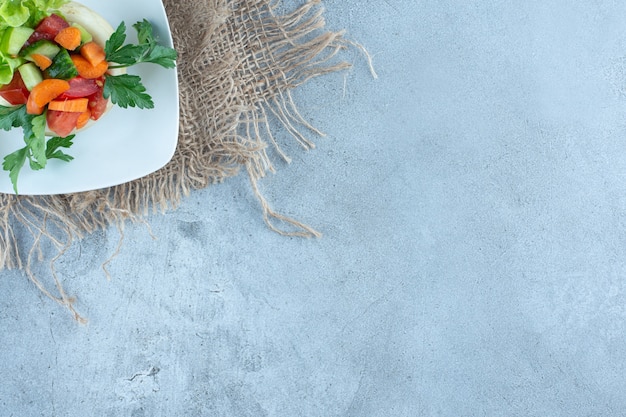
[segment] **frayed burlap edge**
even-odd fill
[[[75,299],[67,295],[54,267],[55,263],[75,241],[88,234],[114,226],[120,231],[120,241],[116,253],[121,249],[125,222],[142,222],[150,210],[161,211],[176,207],[184,195],[237,174],[244,168],[260,204],[265,222],[271,230],[287,236],[320,237],[319,232],[303,223],[274,211],[259,190],[258,181],[274,168],[267,151],[271,145],[286,162],[290,161],[273,135],[268,115],[275,119],[307,150],[314,144],[302,133],[303,129],[322,135],[299,114],[290,92],[313,77],[346,69],[350,64],[335,60],[338,51],[350,46],[362,47],[345,39],[343,32],[326,31],[320,0],[309,0],[291,13],[278,15],[279,3],[268,0],[164,0],[176,48],[179,54],[178,71],[180,86],[180,126],[178,148],[171,162],[159,171],[138,180],[107,189],[75,194],[51,196],[24,196],[0,195],[0,269],[21,269],[40,291],[69,310],[77,321],[86,321],[74,308]],[[50,261],[50,271],[58,294],[52,294],[33,272],[33,263],[45,261],[40,245],[46,239],[58,252]],[[33,239],[29,249],[21,247],[22,234]]]

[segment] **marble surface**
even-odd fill
[[[99,266],[116,250],[119,234],[113,229],[87,237],[57,263],[58,274],[90,324],[78,326],[64,310],[40,294],[20,271],[2,271],[0,282],[0,416],[394,416],[626,416],[626,289],[626,3],[604,0],[592,2],[491,1],[324,0],[328,26],[363,44],[372,54],[379,78],[371,78],[363,54],[350,49],[342,56],[355,65],[346,72],[320,77],[293,93],[303,115],[326,134],[309,153],[296,146],[280,128],[277,133],[294,163],[277,163],[277,173],[261,181],[261,190],[275,208],[315,227],[325,235],[320,239],[284,238],[267,229],[247,179],[243,175],[190,195],[177,210],[148,218],[155,240],[144,225],[128,225],[121,254],[109,264],[110,282]]]

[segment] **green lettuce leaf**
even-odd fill
[[[27,23],[31,26],[37,23],[42,17],[50,12],[57,10],[64,4],[68,3],[70,0],[0,0],[0,29],[10,26],[15,27],[21,26]],[[36,21],[33,21],[32,17],[36,17]]]
[[[11,26],[16,27],[21,26],[29,20],[30,14],[30,9],[26,6],[25,2],[18,0],[4,0],[0,6],[0,17],[3,19],[7,26]]]
[[[0,85],[6,84],[10,83],[13,77],[14,70],[20,65],[20,60],[16,59],[6,56],[0,52]]]
[[[69,0],[30,0],[34,3],[34,7],[38,9],[39,10],[49,11],[50,10],[57,10],[63,5],[69,2]]]

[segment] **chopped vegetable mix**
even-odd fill
[[[140,63],[151,63],[167,68],[174,68],[177,54],[174,49],[159,45],[149,22],[145,20],[133,24],[138,40],[137,44],[126,44],[126,26],[123,21],[103,46],[93,41],[93,36],[85,28],[67,21],[58,10],[67,0],[0,0],[0,95],[10,106],[0,106],[0,130],[23,129],[25,146],[4,157],[2,168],[8,172],[16,195],[19,172],[27,160],[31,169],[38,170],[45,168],[48,159],[58,159],[68,162],[74,158],[60,150],[71,146],[75,130],[84,127],[91,120],[98,120],[106,110],[109,102],[123,108],[134,107],[150,110],[155,105],[139,76],[127,74],[112,75],[109,70],[128,67]],[[46,128],[57,136],[46,137]]]

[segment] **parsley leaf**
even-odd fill
[[[56,136],[48,140],[46,144],[46,159],[59,159],[64,161],[69,162],[74,159],[71,155],[66,154],[58,148],[67,148],[71,147],[73,143],[72,141],[75,135],[73,134],[66,137],[60,137]]]
[[[106,77],[104,85],[103,94],[104,98],[110,98],[112,102],[123,108],[132,107],[137,107],[141,109],[150,109],[154,108],[154,104],[150,96],[145,92],[146,88],[141,82],[140,76],[124,74],[122,75]]]
[[[46,167],[48,159],[56,158],[65,161],[69,161],[74,159],[70,156],[57,149],[63,147],[67,148],[72,145],[71,141],[74,136],[72,135],[65,138],[54,137],[46,141],[45,129],[46,127],[46,113],[39,115],[30,115],[26,113],[26,106],[22,105],[21,106],[9,107],[0,106],[0,129],[9,130],[15,127],[21,127],[23,130],[25,146],[4,157],[2,166],[3,170],[8,171],[15,193],[18,194],[17,185],[17,181],[20,171],[28,159],[31,170],[40,170]]]
[[[31,170],[39,170],[45,168],[47,162],[47,158],[45,152],[45,134],[46,118],[45,113],[41,115],[35,116],[26,114],[24,105],[12,109],[13,111],[9,112],[4,108],[0,109],[0,114],[6,117],[0,117],[0,126],[5,127],[10,122],[12,127],[22,127],[24,132],[24,139],[26,146],[4,157],[3,164],[3,170],[9,171],[9,176],[16,194],[18,194],[17,185],[17,181],[20,171],[28,158]]]
[[[28,150],[28,146],[26,146],[4,157],[3,165],[3,170],[9,171],[9,176],[11,181],[13,185],[13,189],[17,195],[18,194],[17,185],[17,179],[20,171],[24,164],[26,160]]]
[[[122,21],[116,30],[105,43],[105,53],[108,58],[123,45],[126,38],[126,33],[125,35],[126,28],[125,23]]]
[[[153,63],[161,66],[165,68],[174,68],[177,56],[177,52],[172,48],[164,46],[158,44],[153,32],[153,28],[150,22],[145,20],[138,22],[133,25],[137,32],[138,44],[129,44],[123,45],[126,37],[125,32],[126,28],[124,22],[121,23],[110,39],[106,42],[105,51],[107,61],[114,63],[110,68],[121,68],[131,66],[140,63]]]
[[[0,129],[8,131],[15,127],[20,127],[26,124],[26,120],[28,116],[26,112],[26,106],[22,104],[21,106],[11,107],[0,106]]]
[[[25,124],[24,129],[25,141],[30,150],[29,158],[31,169],[36,170],[43,169],[47,165],[45,132],[46,122],[46,116],[45,113],[31,118],[30,126]]]
[[[105,52],[107,61],[114,64],[108,68],[123,68],[142,63],[151,63],[159,65],[165,68],[174,68],[177,55],[176,50],[158,44],[153,32],[153,28],[150,22],[145,19],[132,25],[137,32],[138,44],[124,44],[126,37],[125,32],[126,26],[123,21],[105,44]],[[142,109],[154,109],[154,104],[139,76],[123,74],[121,75],[108,75],[105,79],[103,94],[104,98],[110,98],[111,102],[123,108],[134,107]]]
[[[141,61],[141,57],[148,52],[149,47],[146,45],[134,45],[128,44],[123,46],[111,53],[107,55],[107,60],[116,64],[111,66],[111,68],[121,68],[131,66],[136,64]]]
[[[141,44],[147,43],[150,44],[155,44],[156,42],[153,35],[153,29],[150,23],[145,19],[143,21],[137,22],[133,26],[137,32],[138,42]]]
[[[177,57],[176,51],[171,48],[160,45],[154,45],[151,49],[149,55],[144,58],[142,62],[146,62],[153,63],[165,68],[175,68],[175,60]]]

